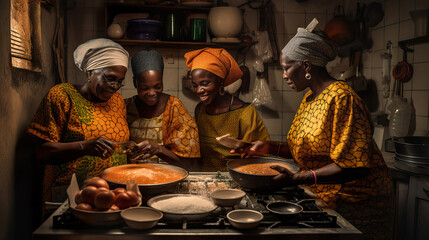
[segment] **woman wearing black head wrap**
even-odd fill
[[[200,151],[197,125],[195,121],[190,115],[181,101],[176,97],[163,93],[163,59],[160,53],[154,50],[144,50],[137,53],[132,57],[131,61],[133,73],[133,80],[138,94],[126,100],[128,115],[127,119],[130,129],[130,139],[137,143],[137,147],[133,149],[131,162],[165,162],[183,167],[192,170],[198,170]]]
[[[344,81],[338,81],[330,76],[326,70],[325,65],[336,56],[335,47],[323,32],[313,32],[307,29],[300,28],[297,33],[284,48],[281,55],[281,65],[283,69],[283,77],[288,85],[296,91],[302,91],[309,88],[303,99],[294,119],[288,134],[286,143],[259,141],[254,142],[252,146],[242,149],[236,149],[231,151],[250,155],[275,154],[285,157],[292,157],[301,166],[301,172],[294,174],[286,169],[279,166],[271,166],[281,174],[274,178],[280,186],[305,184],[328,206],[335,209],[355,226],[363,232],[364,239],[392,239],[393,200],[392,191],[393,185],[381,153],[372,137],[372,124],[370,115],[368,110],[358,95]]]

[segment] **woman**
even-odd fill
[[[65,189],[70,183],[71,175],[75,172],[80,184],[86,179],[97,176],[106,168],[127,163],[127,156],[121,150],[116,147],[115,143],[129,141],[129,131],[126,119],[126,107],[122,96],[117,92],[123,84],[128,65],[128,53],[119,44],[107,39],[94,39],[81,44],[74,52],[74,61],[78,68],[87,74],[88,79],[82,86],[75,86],[68,83],[62,83],[51,88],[40,105],[28,129],[28,133],[36,137],[40,142],[35,155],[46,164],[43,189],[44,201],[51,200],[51,188],[60,190],[60,199],[55,199],[55,193],[53,201],[62,201],[65,194]]]
[[[227,51],[223,49],[204,48],[199,50],[192,51],[185,54],[186,64],[191,70],[191,78],[193,86],[201,101],[196,107],[195,112],[201,145],[202,167],[202,171],[227,171],[226,164],[227,158],[233,156],[227,148],[216,142],[216,137],[228,134],[234,138],[246,141],[253,141],[259,139],[269,140],[269,135],[260,117],[256,111],[253,105],[244,102],[236,97],[225,92],[224,87],[236,81],[242,77],[242,73],[237,63]]]
[[[281,65],[283,69],[283,77],[288,85],[296,91],[310,90],[306,93],[296,114],[288,134],[286,143],[263,141],[254,141],[251,146],[230,151],[236,153],[244,153],[250,156],[264,154],[277,154],[288,158],[292,157],[301,166],[301,172],[294,174],[286,169],[279,166],[271,166],[276,170],[282,173],[274,178],[280,186],[307,184],[309,188],[330,207],[335,209],[355,226],[363,232],[364,239],[392,239],[392,182],[381,153],[372,137],[372,125],[369,112],[360,98],[345,82],[333,79],[326,71],[326,64],[335,58],[336,54],[334,47],[323,32],[312,32],[299,28],[297,33],[282,50],[281,59]]]
[[[137,53],[132,57],[131,62],[133,73],[133,81],[138,94],[126,100],[129,127],[130,129],[130,139],[138,143],[133,155],[138,154],[138,158],[140,162],[165,162],[183,167],[189,170],[196,170],[197,165],[200,152],[197,126],[195,121],[188,112],[180,100],[176,97],[163,93],[163,59],[160,53],[154,50],[144,50]]]

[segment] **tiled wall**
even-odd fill
[[[429,8],[429,1],[421,0],[386,0],[381,2],[385,7],[385,18],[375,27],[371,29],[372,37],[374,41],[373,48],[364,52],[363,56],[364,74],[366,78],[374,80],[377,90],[374,94],[379,101],[378,111],[383,111],[386,100],[382,98],[381,89],[381,75],[382,69],[380,53],[384,52],[387,40],[393,41],[393,49],[392,68],[401,58],[402,54],[397,44],[398,40],[402,40],[412,38],[414,26],[408,12],[412,10]],[[277,38],[280,50],[296,32],[297,27],[304,27],[315,17],[320,21],[318,28],[323,29],[325,25],[333,16],[334,9],[337,4],[343,4],[347,15],[354,16],[356,1],[334,0],[322,0],[299,3],[295,0],[273,0],[277,30]],[[77,70],[71,57],[73,51],[79,43],[95,37],[105,37],[104,24],[104,3],[113,1],[94,1],[77,0],[68,2],[68,23],[67,27],[68,41],[68,51],[67,74],[69,82],[85,82],[85,76]],[[292,90],[282,81],[282,71],[277,63],[269,65],[268,74],[268,80],[272,95],[274,104],[259,111],[271,135],[273,140],[284,140],[303,95]],[[404,85],[404,96],[413,99],[416,114],[414,126],[417,133],[424,133],[428,130],[429,112],[429,82],[426,78],[429,74],[429,43],[415,46],[415,54],[408,54],[408,60],[414,64],[415,74],[412,80]],[[189,112],[193,115],[195,106],[199,101],[193,97],[185,94],[182,90],[182,76],[188,71],[183,56],[189,49],[158,48],[164,57],[165,68],[164,73],[164,92],[178,97],[183,101]],[[246,7],[244,18],[249,29],[257,30],[259,18],[258,11]],[[131,71],[128,71],[125,86],[120,90],[125,99],[136,93],[131,80]],[[252,90],[248,93],[239,97],[244,100],[251,102],[253,98]],[[244,3],[240,0],[227,1],[232,7]],[[256,72],[251,69],[251,88],[253,88]],[[142,48],[128,48],[131,56]],[[360,1],[368,4],[373,1]],[[232,51],[234,57],[238,52]],[[247,60],[246,65],[252,65]]]

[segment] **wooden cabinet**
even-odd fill
[[[119,14],[130,13],[128,14],[139,13],[148,13],[151,19],[163,20],[163,16],[169,13],[178,13],[184,19],[182,24],[186,24],[186,15],[193,14],[203,13],[208,15],[210,8],[180,6],[180,5],[175,6],[132,4],[107,4],[105,7],[105,29],[107,30],[108,26],[112,23],[115,17]],[[251,46],[251,43],[223,43],[201,42],[190,42],[185,40],[181,41],[171,41],[157,40],[153,41],[145,40],[139,40],[127,39],[126,33],[122,39],[116,39],[115,41],[124,46],[131,47],[151,47],[174,48],[185,48],[196,49],[206,47],[220,47],[228,49],[238,49]]]

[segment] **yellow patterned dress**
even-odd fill
[[[369,168],[371,173],[356,180],[342,184],[319,184],[308,187],[331,207],[335,209],[355,226],[364,232],[364,239],[391,239],[392,225],[391,219],[393,219],[392,213],[393,205],[392,199],[393,185],[381,153],[372,137],[372,126],[370,114],[360,98],[345,82],[337,81],[329,86],[311,102],[306,100],[313,92],[307,92],[296,114],[287,137],[287,141],[293,157],[304,172],[313,169],[317,169],[334,162],[341,168]]]
[[[87,100],[81,95],[75,87],[67,83],[63,83],[53,87],[44,98],[37,111],[29,127],[27,132],[37,137],[50,142],[71,142],[87,140],[103,137],[112,141],[119,142],[127,141],[129,138],[129,131],[126,119],[126,107],[123,98],[119,93],[115,93],[107,102],[94,103]],[[69,185],[73,172],[77,175],[79,182],[91,177],[100,175],[101,171],[109,167],[125,164],[127,163],[127,156],[121,153],[120,148],[109,158],[104,160],[98,157],[92,156],[84,156],[73,161],[58,165],[47,165],[45,170],[44,189],[45,200],[50,199],[49,194],[50,186]]]
[[[212,115],[206,113],[204,104],[202,104],[197,113],[196,111],[197,122],[201,144],[201,154],[203,163],[202,171],[212,172],[215,171],[227,171],[226,163],[229,157],[234,156],[230,153],[230,149],[219,144],[216,140],[217,137],[227,134],[234,138],[245,141],[266,140],[270,139],[269,134],[262,120],[253,105],[249,104],[237,109],[224,113]]]
[[[127,107],[128,122],[129,124],[131,133],[130,138],[136,142],[140,142],[144,140],[152,141],[165,146],[179,157],[188,158],[200,158],[200,146],[197,125],[194,118],[190,115],[181,101],[176,97],[170,95],[164,111],[160,116],[149,119],[144,118],[140,118],[135,101],[136,96],[125,99]],[[160,162],[164,162],[155,156],[153,160]]]

